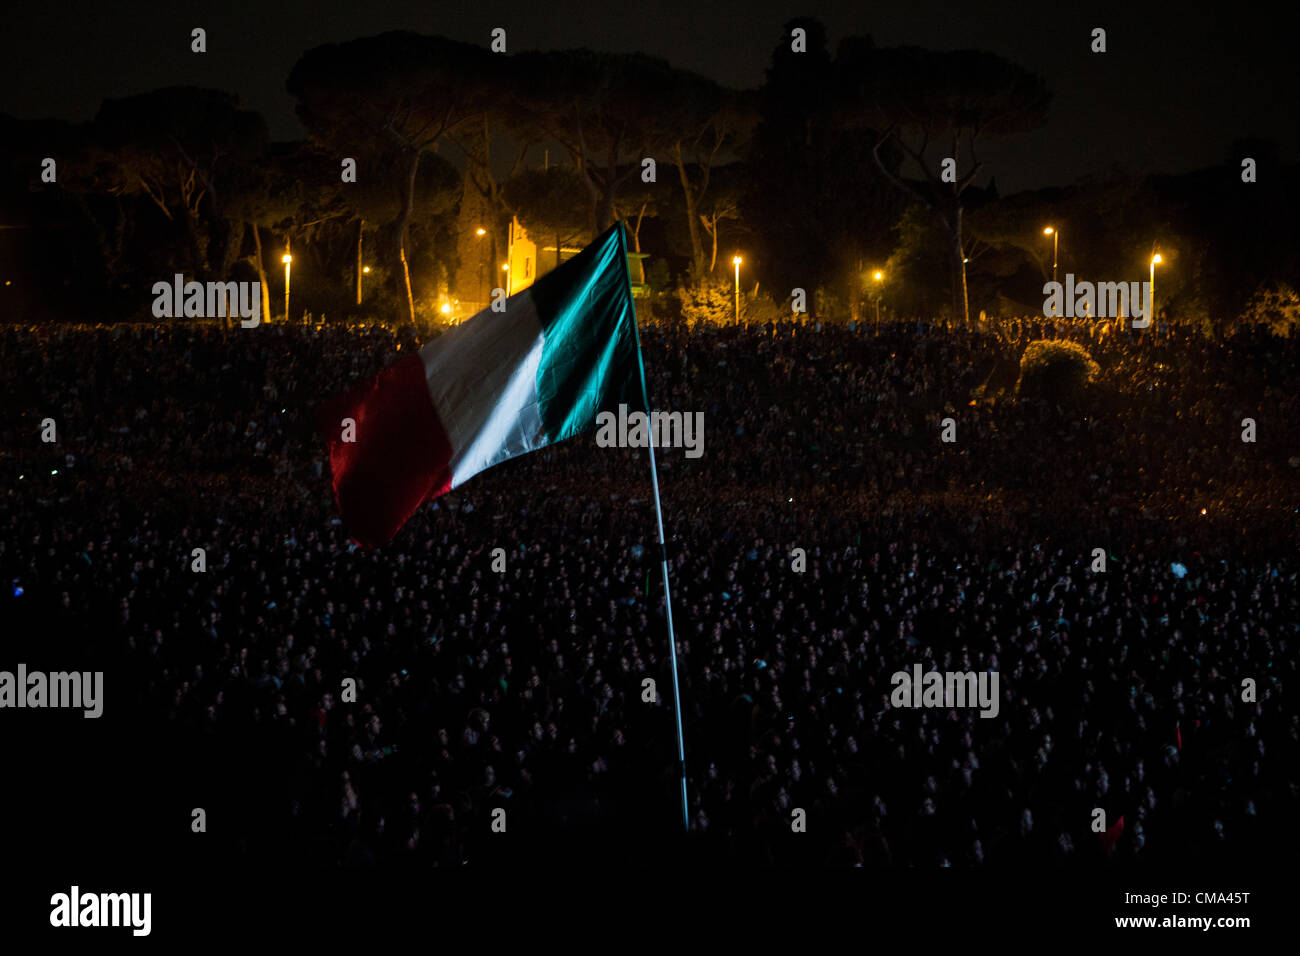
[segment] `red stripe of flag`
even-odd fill
[[[1115,824],[1099,835],[1100,842],[1104,851],[1109,852],[1117,843],[1123,833],[1125,820],[1122,814]]]
[[[372,379],[321,405],[316,412],[316,425],[328,444],[335,499],[343,521],[354,541],[367,549],[388,543],[421,504],[450,490],[452,445],[429,397],[423,363],[418,353],[402,359]],[[344,442],[342,420],[349,417],[356,421],[355,442]]]

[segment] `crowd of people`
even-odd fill
[[[929,326],[644,329],[642,337],[652,407],[705,414],[704,457],[659,454],[681,686],[692,840],[729,860],[919,867],[1183,859],[1193,854],[1253,852],[1292,827],[1300,791],[1300,715],[1283,700],[1297,676],[1298,342],[1246,336],[1223,342],[1041,319],[962,330]],[[510,834],[661,832],[681,823],[665,607],[644,452],[598,448],[591,435],[501,465],[422,509],[388,546],[367,552],[351,544],[332,501],[324,443],[312,428],[314,407],[420,344],[413,329],[321,325],[229,328],[177,324],[11,328],[2,331],[0,573],[16,600],[47,592],[68,615],[94,616],[175,738],[214,741],[231,752],[252,739],[272,760],[248,839],[275,833],[312,860],[349,865],[455,865],[499,852],[498,809]],[[1097,387],[1067,407],[1017,399],[1013,380],[1025,343],[1043,335],[1078,339],[1102,367]],[[891,707],[892,675],[918,663],[926,670],[998,672],[999,710]],[[1255,442],[1242,441],[1244,418],[1255,420]]]

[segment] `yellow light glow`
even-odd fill
[[[486,230],[482,228],[478,228],[476,231],[477,236],[481,237],[486,234]]]
[[[874,279],[877,281],[881,281],[883,278],[883,272],[877,270],[874,274]]]
[[[733,265],[739,266],[743,261],[741,257],[738,255],[732,258]]]
[[[450,304],[443,304],[441,308],[441,313],[447,314],[451,312],[451,308]]]
[[[292,257],[289,253],[282,256],[282,262],[287,263],[285,264],[292,262]]]
[[[509,271],[509,264],[503,264],[502,269],[504,271]]]
[[[1153,256],[1152,263],[1155,264],[1159,264],[1163,262],[1161,255],[1157,254]]]
[[[1055,231],[1053,227],[1049,226],[1044,229],[1043,232],[1044,235],[1052,235]]]
[[[367,274],[371,272],[371,268],[369,266],[365,266],[364,268],[363,266],[363,273]]]

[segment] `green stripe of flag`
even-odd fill
[[[598,411],[617,411],[619,404],[627,404],[630,410],[646,411],[639,375],[635,314],[626,262],[626,242],[622,223],[617,223],[571,260],[536,281],[530,289],[544,333],[543,350],[537,374],[540,419],[547,444],[561,441],[593,427]]]

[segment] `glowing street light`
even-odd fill
[[[372,269],[368,266],[364,266],[360,268],[361,274],[357,276],[356,291],[356,304],[360,305],[362,301],[362,276],[369,274]]]
[[[739,324],[739,298],[740,294],[739,285],[739,274],[740,266],[743,260],[741,256],[735,255],[732,261],[735,268],[735,306],[734,319],[736,324]]]
[[[1048,226],[1042,231],[1045,236],[1049,235],[1053,237],[1053,270],[1052,281],[1057,282],[1057,265],[1059,242],[1059,231],[1052,226]]]
[[[1147,317],[1140,323],[1135,320],[1132,327],[1144,329],[1150,326],[1155,314],[1154,273],[1156,265],[1163,262],[1161,255],[1157,253],[1152,256],[1150,263],[1150,276],[1148,290],[1148,308]]]
[[[480,293],[479,302],[486,302],[485,278],[486,264],[485,251],[484,247],[480,245],[478,268]],[[476,237],[481,240],[486,234],[486,230],[480,226],[475,232]]]
[[[290,294],[291,267],[292,257],[287,251],[282,257],[282,261],[285,265],[285,318],[286,324],[289,320]]]
[[[875,333],[878,337],[879,332],[880,310],[880,296],[884,275],[882,271],[876,270],[873,277],[876,284],[875,308],[876,310],[876,324]]]

